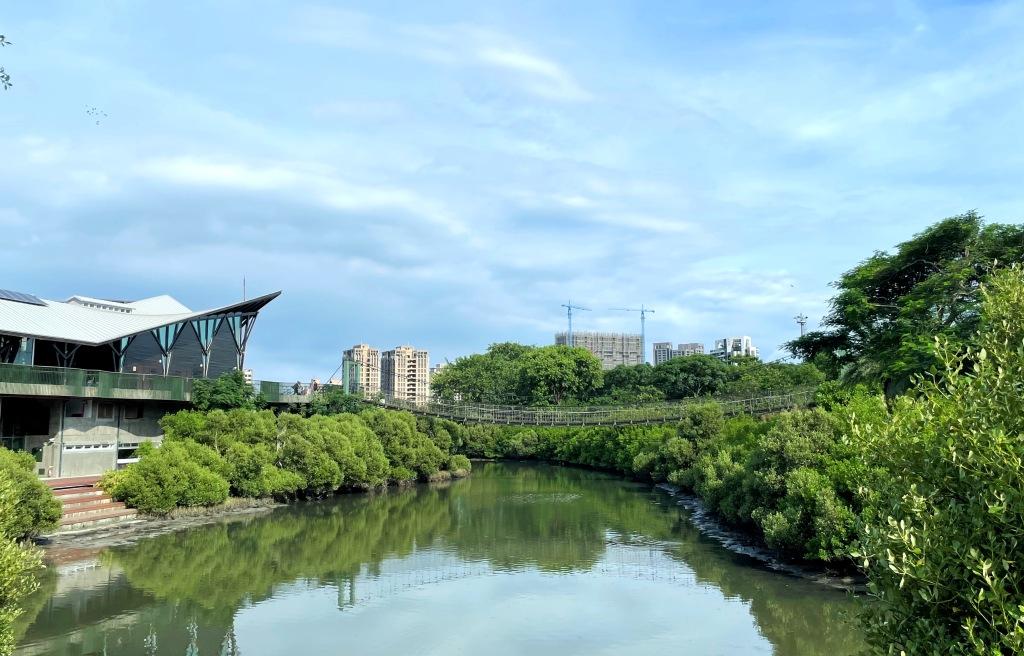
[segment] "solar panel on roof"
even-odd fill
[[[40,306],[44,306],[45,304],[42,300],[35,296],[30,294],[0,289],[0,300],[5,300]]]

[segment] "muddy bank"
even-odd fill
[[[690,519],[702,534],[716,541],[729,551],[749,557],[759,562],[768,569],[838,589],[847,590],[858,594],[866,592],[865,579],[859,575],[836,574],[812,565],[805,565],[781,560],[770,550],[759,544],[750,536],[740,531],[728,528],[706,508],[698,497],[685,493],[679,488],[667,483],[659,483],[655,488],[673,497],[677,505],[686,509],[690,514]]]
[[[48,535],[37,539],[37,545],[44,551],[44,558],[51,563],[62,564],[90,558],[104,548],[128,545],[149,537],[201,525],[222,522],[243,520],[272,510],[285,504],[270,501],[232,498],[222,505],[206,508],[180,508],[163,517],[141,516],[135,520],[105,525],[91,529]]]

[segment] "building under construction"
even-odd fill
[[[641,335],[624,333],[586,332],[573,331],[572,336],[573,346],[586,348],[600,360],[604,369],[611,369],[620,365],[638,365],[643,363],[644,357]],[[560,332],[555,334],[555,345],[569,345],[569,339],[568,332]]]

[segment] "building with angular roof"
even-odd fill
[[[0,290],[0,446],[34,453],[41,475],[54,477],[96,474],[134,461],[134,451],[142,441],[160,441],[163,435],[158,420],[165,414],[188,406],[194,378],[215,378],[224,373],[244,368],[246,348],[259,312],[281,293],[277,292],[196,312],[166,294],[134,301],[105,299],[76,295],[60,301],[42,299],[30,294]]]
[[[205,378],[243,367],[246,344],[259,311],[281,293],[276,292],[256,298],[202,311],[193,311],[168,295],[133,301],[114,301],[74,295],[65,301],[44,300],[30,295],[0,290],[0,362],[85,369],[123,373],[143,373]]]

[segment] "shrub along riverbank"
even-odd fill
[[[46,485],[37,478],[34,472],[34,459],[26,453],[14,452],[0,448],[0,654],[10,654],[14,646],[12,623],[21,613],[20,603],[29,594],[35,590],[38,584],[34,574],[41,566],[40,554],[27,540],[57,526],[61,512],[60,504]]]
[[[162,421],[165,437],[159,449],[147,443],[140,447],[140,462],[105,476],[100,484],[115,498],[146,513],[164,514],[177,507],[210,506],[222,503],[230,496],[287,499],[320,497],[343,490],[363,490],[394,483],[445,479],[469,474],[471,466],[466,455],[453,455],[451,435],[439,423],[416,419],[409,413],[370,409],[358,414],[303,417],[288,413],[277,415],[268,410],[236,409],[231,410],[183,411],[165,417]]]

